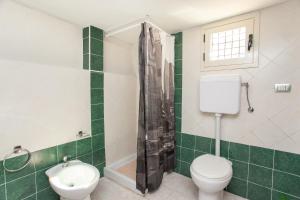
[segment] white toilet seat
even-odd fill
[[[224,158],[208,154],[207,154],[200,156],[194,160],[191,166],[191,169],[196,176],[199,176],[203,178],[216,180],[226,180],[232,176],[232,169],[231,162],[227,160]]]
[[[200,200],[223,200],[223,190],[229,183],[232,177],[232,167],[231,162],[223,158],[208,154],[200,156],[193,161],[190,168],[192,179],[195,184],[199,189],[198,198]]]

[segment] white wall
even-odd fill
[[[0,0],[0,25],[1,29],[0,34],[0,59],[31,62],[36,63],[75,68],[82,69],[82,31],[81,27],[71,24],[48,15],[32,9],[28,8],[9,0]]]
[[[137,122],[136,107],[137,103],[135,98],[137,93],[136,86],[136,78],[131,76],[109,73],[105,73],[105,79],[104,83],[105,87],[104,93],[105,101],[105,140],[106,156],[106,160],[107,166],[118,160],[136,153],[137,127]]]
[[[76,135],[80,129],[90,134],[90,97],[89,72],[82,70],[82,44],[81,27],[74,25],[7,0],[1,0],[0,5],[0,94],[0,159],[16,145],[22,145],[32,151],[42,149],[71,141],[76,139]]]
[[[106,72],[119,74],[128,75],[132,76],[134,74],[135,70],[133,63],[132,54],[131,55],[132,46],[131,44],[124,42],[118,39],[113,37],[108,37],[110,38],[105,38],[104,43],[104,71]]]
[[[138,58],[134,55],[136,52],[134,46],[114,38],[105,38],[104,43],[104,73],[105,71],[104,80],[105,122],[105,137],[106,159],[107,166],[121,159],[136,153],[137,127],[137,110],[138,106],[137,99],[137,80],[136,73],[137,69],[135,63]]]
[[[14,146],[20,145],[32,151],[54,146],[76,140],[76,135],[80,130],[90,134],[90,78],[89,71],[64,68],[56,68],[52,66],[36,65],[31,63],[4,61],[0,61],[0,92],[1,96],[0,101],[0,138],[0,160],[6,154],[11,152]]]
[[[291,152],[300,153],[300,63],[300,1],[296,0],[291,0],[286,3],[265,9],[261,10],[260,39],[260,43],[259,68],[251,69],[221,71],[215,72],[200,72],[201,56],[201,27],[194,28],[189,30],[183,31],[183,91],[182,132],[209,137],[214,137],[214,120],[213,116],[200,113],[198,103],[199,99],[198,84],[199,79],[202,75],[220,73],[237,73],[242,76],[242,80],[250,82],[250,98],[255,109],[253,114],[248,114],[244,89],[242,92],[242,98],[241,113],[237,116],[224,116],[222,123],[222,139],[247,144],[277,149]],[[273,86],[276,83],[292,83],[292,93],[274,93]]]

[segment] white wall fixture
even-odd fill
[[[241,79],[239,75],[209,75],[201,77],[200,82],[200,110],[203,112],[215,113],[226,114],[236,114],[240,111],[241,87]]]
[[[220,145],[221,123],[221,118],[222,114],[236,114],[239,112],[240,108],[241,84],[241,79],[239,75],[209,75],[201,77],[200,82],[200,111],[205,112],[211,113],[215,113],[215,124],[216,154],[218,156],[220,156]]]
[[[285,83],[287,84],[281,83],[283,84],[275,84],[274,86],[275,92],[279,93],[280,92],[291,92],[291,84]]]

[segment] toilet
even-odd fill
[[[199,190],[198,199],[201,200],[223,200],[223,190],[229,183],[233,175],[232,163],[227,159],[220,157],[221,141],[221,118],[224,114],[237,115],[240,110],[241,84],[241,79],[239,75],[234,74],[232,75],[209,75],[201,77],[200,82],[200,111],[206,113],[214,114],[215,118],[215,155],[207,154],[199,156],[191,164],[190,170],[193,181]]]
[[[190,169],[192,179],[195,184],[199,189],[198,198],[200,200],[223,200],[223,190],[229,183],[232,177],[233,170],[232,169],[232,163],[224,158],[208,154],[206,154],[196,158],[192,163]]]

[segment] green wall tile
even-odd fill
[[[272,190],[272,200],[300,200],[300,198],[297,198],[293,196],[291,196],[287,194],[282,193],[278,191]]]
[[[4,162],[0,161],[0,184],[1,186],[4,182],[4,172],[3,163]]]
[[[92,152],[92,146],[91,139],[90,137],[88,138],[82,139],[77,141],[77,156],[79,156]]]
[[[96,39],[92,38],[90,40],[90,53],[96,55],[103,56],[103,41],[101,40]]]
[[[259,147],[251,146],[250,149],[250,163],[271,168],[273,168],[273,158],[274,152],[273,150]]]
[[[233,173],[233,177],[239,178],[245,180],[247,180],[248,172],[248,163],[232,160],[229,160],[232,162]]]
[[[185,162],[180,162],[180,173],[185,176],[190,177],[191,177],[190,170],[190,164]]]
[[[225,158],[227,158],[230,156],[228,155],[229,149],[229,142],[225,141],[222,140],[221,143],[220,151],[220,155]]]
[[[48,169],[44,169],[44,170],[37,171],[36,174],[36,182],[37,192],[38,192],[46,188],[50,187],[49,179],[47,175],[45,174]]]
[[[100,177],[104,177],[104,171],[105,163],[100,163],[102,164],[96,165],[96,167],[99,171],[100,173]]]
[[[104,119],[101,119],[97,120],[93,120],[92,123],[92,134],[95,135],[99,134],[104,133]]]
[[[181,74],[182,74],[182,60],[176,60],[175,63],[175,73],[176,75]]]
[[[103,89],[91,89],[91,104],[97,104],[102,103],[104,102]]]
[[[182,59],[182,45],[175,45],[175,60]]]
[[[34,170],[35,172],[34,166],[32,159],[29,164],[23,169],[19,171],[15,172],[9,172],[5,171],[6,179],[7,182],[11,181],[17,178],[28,175],[29,174],[34,173]],[[6,159],[6,167],[10,169],[17,169],[23,166],[26,161],[27,161],[28,157],[27,155],[22,155],[24,156],[20,156],[8,159],[7,161]]]
[[[180,160],[176,160],[176,164],[175,171],[177,173],[182,173],[180,172],[181,164],[180,165],[181,161]]]
[[[91,152],[88,153],[84,155],[80,155],[82,156],[77,157],[77,159],[85,163],[92,164],[93,164],[93,153]]]
[[[57,147],[58,155],[58,162],[62,162],[64,156],[68,156],[68,159],[74,159],[76,156],[76,141],[75,141],[73,142],[72,142],[60,145]]]
[[[195,151],[194,154],[194,158],[196,158],[205,154],[207,154],[207,153],[199,151]]]
[[[230,183],[227,188],[227,192],[228,190],[229,192],[245,198],[246,198],[247,192],[247,181],[241,180],[236,178],[232,178],[232,179]]]
[[[89,68],[89,59],[90,55],[89,54],[85,54],[84,56],[83,54],[83,69],[88,70]]]
[[[89,54],[89,39],[87,38],[85,39],[83,39],[83,54]]]
[[[181,118],[182,114],[182,108],[181,104],[175,104],[175,115],[177,118]]]
[[[181,105],[182,101],[182,89],[179,88],[180,89],[176,88],[178,89],[175,89],[175,103],[180,103]]]
[[[273,188],[276,190],[292,195],[299,197],[300,197],[300,177],[298,176],[296,176],[282,172],[276,171],[275,169],[273,176]]]
[[[94,152],[93,153],[93,161],[94,165],[96,165],[104,162],[105,160],[105,152],[104,148],[101,149]]]
[[[196,136],[196,144],[195,148],[196,150],[208,153],[210,153],[211,139],[209,138],[204,137],[200,136]]]
[[[193,149],[195,148],[195,136],[193,135],[186,134],[182,133],[182,137],[181,146],[186,148]]]
[[[91,56],[90,69],[96,71],[103,71],[103,56],[95,55],[92,54]]]
[[[249,167],[249,181],[253,182],[262,186],[268,187],[271,188],[272,186],[272,169],[270,169],[263,167],[258,166],[250,164]]]
[[[103,148],[104,148],[104,140],[105,142],[104,138],[104,134],[99,134],[92,137],[92,143],[93,151]]]
[[[175,118],[176,122],[175,123],[176,132],[181,132],[181,118]]]
[[[101,119],[104,118],[104,105],[102,104],[93,104],[95,105],[91,105],[91,120]]]
[[[176,132],[176,145],[181,146],[181,140],[182,134],[180,132]]]
[[[103,40],[103,30],[100,29],[96,27],[92,26],[90,26],[91,33],[91,37],[101,40]]]
[[[48,188],[42,191],[37,193],[37,200],[58,200],[60,199],[59,195],[58,195],[50,188]]]
[[[103,73],[97,72],[91,72],[91,89],[99,88],[103,88],[104,84],[104,78]]]
[[[241,161],[248,162],[249,158],[249,146],[247,145],[235,143],[230,143],[229,150],[229,158],[232,159],[233,159]]]
[[[215,147],[216,143],[215,145],[215,139],[212,139],[211,142],[210,150],[210,154],[215,155]]]
[[[300,176],[300,155],[279,151],[275,151],[274,166],[274,168],[282,171],[292,173]]]
[[[182,88],[182,75],[175,75],[175,88],[177,89],[178,88]]]
[[[246,197],[250,200],[271,200],[271,189],[270,189],[256,185],[256,184],[249,183],[248,186],[248,197]]]
[[[6,200],[5,191],[5,185],[0,185],[0,200]]]
[[[194,150],[189,149],[185,148],[181,148],[181,152],[180,157],[181,160],[187,162],[187,163],[191,163],[193,161],[194,157]]]
[[[183,35],[182,32],[179,32],[174,34],[175,38],[175,45],[182,44],[182,39]]]
[[[27,197],[35,193],[36,192],[35,183],[35,175],[33,174],[26,176],[7,183],[6,188],[7,186],[7,200],[19,200],[23,198]]]
[[[58,163],[57,154],[57,147],[51,147],[53,148],[42,149],[44,150],[37,151],[32,154],[35,165],[36,170],[39,170],[47,168],[54,165]]]
[[[176,154],[176,159],[180,160],[181,158],[180,154],[181,156],[181,147],[180,146],[176,146],[175,152]]]
[[[82,35],[83,38],[85,38],[89,37],[89,27],[85,27],[83,30]]]
[[[37,198],[36,199],[36,194],[32,194],[31,196],[27,197],[24,199],[21,200],[36,200]]]

